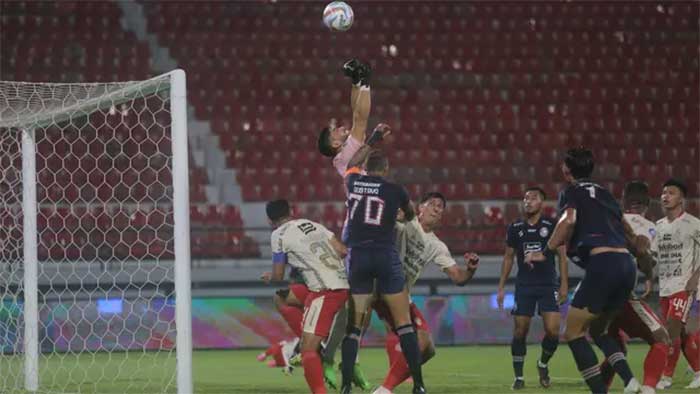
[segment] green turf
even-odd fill
[[[436,357],[427,364],[424,370],[425,381],[429,392],[437,394],[458,393],[509,393],[512,380],[512,367],[509,347],[503,346],[439,347]],[[296,370],[291,377],[284,376],[280,369],[272,369],[254,360],[256,352],[252,351],[232,352],[198,352],[195,359],[195,380],[197,393],[308,393],[302,370]],[[549,364],[553,383],[547,393],[587,393],[586,388],[577,372],[569,348],[563,345]],[[380,385],[386,371],[386,359],[383,349],[363,349],[360,356],[362,368],[373,384]],[[526,388],[522,393],[539,393],[546,392],[537,385],[536,358],[539,354],[539,346],[529,346],[525,370]],[[677,370],[677,378],[673,389],[662,393],[688,394],[692,391],[681,388],[690,383],[690,377],[685,375],[686,361],[680,361]],[[641,381],[643,359],[647,346],[632,346],[630,352],[631,366]],[[397,389],[395,393],[410,393],[410,385],[404,384]],[[619,378],[611,392],[622,392]]]
[[[169,387],[168,392],[174,392],[174,383],[166,383],[173,375],[162,370],[172,371],[174,354],[169,356],[152,353],[130,354],[127,361],[122,353],[103,354],[74,356],[70,355],[54,356],[42,360],[42,392],[83,393],[146,393],[163,392],[163,387]],[[512,371],[509,348],[505,346],[439,347],[436,357],[425,366],[424,373],[427,388],[431,394],[465,393],[510,393]],[[254,359],[259,351],[247,350],[243,351],[198,351],[194,353],[195,392],[203,394],[234,393],[279,394],[290,393],[308,393],[301,369],[295,370],[292,376],[284,376],[280,368],[270,368]],[[550,363],[553,386],[547,393],[587,393],[586,389],[575,368],[569,349],[562,345]],[[384,350],[375,348],[361,350],[361,366],[373,384],[380,385],[387,368]],[[540,349],[536,346],[529,346],[525,369],[527,389],[522,393],[540,393],[546,391],[538,387],[535,363]],[[0,357],[0,392],[18,392],[6,389],[12,380],[7,377],[22,369],[19,360],[13,357]],[[682,388],[691,380],[685,373],[686,364],[682,359],[678,365],[674,387],[663,394],[692,393]],[[643,359],[647,346],[632,346],[630,350],[631,365],[637,377],[641,380]],[[410,393],[410,385],[402,385],[395,393]],[[618,378],[612,392],[619,394],[622,390]],[[54,383],[51,388],[44,383]]]

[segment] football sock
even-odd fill
[[[698,339],[700,336],[700,332],[696,332],[688,335],[684,338],[683,345],[683,352],[687,360],[689,365],[694,372],[700,371],[700,350],[698,347]]]
[[[614,380],[615,375],[615,371],[607,360],[608,359],[604,359],[600,366],[601,377],[606,387],[609,389],[612,384]]]
[[[347,323],[348,309],[344,307],[339,309],[335,317],[331,331],[331,332],[327,340],[325,348],[322,354],[323,361],[330,364],[334,363],[335,357],[335,353],[343,340]]]
[[[541,363],[546,365],[556,351],[559,343],[559,338],[552,336],[545,336],[542,341],[541,348],[542,346],[542,353],[540,359]]]
[[[385,348],[388,358],[390,367],[399,359],[403,359],[403,354],[402,356],[400,348],[399,339],[395,333],[391,332],[387,334],[385,344]]]
[[[303,310],[299,308],[286,305],[284,305],[279,308],[280,313],[291,329],[297,337],[301,337],[302,333],[302,329],[301,325],[303,317]]]
[[[619,345],[611,336],[604,334],[593,338],[598,347],[602,350],[605,355],[608,362],[619,376],[623,379],[625,387],[629,382],[634,377],[624,354],[620,349]]]
[[[422,372],[421,367],[421,356],[417,338],[417,334],[411,324],[407,324],[396,329],[396,333],[399,337],[401,348],[407,364],[408,364],[415,386],[423,386]]]
[[[396,361],[392,364],[382,385],[387,389],[392,390],[403,382],[411,376],[410,370],[406,361],[403,357],[397,357]]]
[[[643,385],[651,387],[656,387],[664,371],[668,357],[669,347],[666,343],[654,343],[651,347],[644,361],[644,372]]]
[[[525,341],[525,338],[517,338],[515,337],[512,339],[511,346],[512,361],[515,377],[518,378],[523,378],[523,367],[526,353],[527,349]]]
[[[353,326],[343,340],[341,356],[342,360],[342,365],[341,369],[342,375],[342,387],[350,386],[352,382],[354,373],[354,367],[359,349],[359,342],[361,334],[361,329]]]
[[[604,394],[608,392],[603,382],[597,362],[595,353],[592,347],[588,342],[585,337],[581,337],[568,342],[579,371],[589,387],[592,393],[597,394]]]
[[[317,351],[302,351],[302,362],[304,369],[304,375],[308,385],[311,390],[311,393],[316,394],[326,394],[327,392],[324,384],[323,371],[321,359]]]
[[[669,377],[673,377],[675,371],[676,365],[679,359],[681,351],[681,338],[677,338],[672,341],[672,345],[669,349],[667,361],[665,369],[663,375]]]

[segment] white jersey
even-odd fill
[[[639,214],[625,213],[624,216],[625,219],[630,225],[635,234],[647,237],[651,244],[651,249],[652,253],[655,252],[656,245],[655,241],[656,237],[656,227],[655,223],[647,219],[643,216]]]
[[[660,296],[668,296],[684,290],[694,271],[700,267],[700,220],[686,212],[670,223],[666,217],[656,222],[656,229],[657,233],[656,240],[658,255],[660,291]]]
[[[639,214],[625,213],[624,218],[630,225],[634,233],[639,236],[644,236],[650,240],[651,246],[651,252],[652,254],[656,253],[656,245],[655,241],[656,235],[656,228],[655,223],[647,219],[643,216]]]
[[[322,225],[305,219],[296,219],[285,223],[273,231],[271,238],[272,256],[285,254],[288,264],[300,270],[308,288],[312,291],[343,289],[349,289],[347,277],[342,259],[337,255],[329,241],[335,235]]]
[[[397,241],[396,245],[402,263],[407,285],[409,289],[415,284],[423,269],[429,263],[435,263],[443,270],[448,268],[457,264],[453,258],[447,247],[433,232],[425,233],[416,216],[412,221],[405,223],[397,223]]]

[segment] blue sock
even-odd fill
[[[359,349],[359,344],[361,333],[361,329],[353,326],[343,340],[341,353],[342,363],[341,371],[342,373],[342,386],[350,386],[353,380],[355,360],[356,360]]]
[[[542,341],[541,348],[542,346],[542,352],[540,360],[542,364],[547,364],[553,355],[556,351],[559,343],[559,338],[556,336],[545,336]]]
[[[609,363],[615,371],[622,379],[625,385],[626,386],[633,377],[633,374],[627,362],[626,358],[619,345],[613,338],[606,334],[593,338],[598,347],[603,351]]]
[[[523,367],[527,349],[526,345],[525,338],[519,338],[513,337],[511,344],[512,361],[514,372],[516,378],[523,378]]]
[[[410,370],[415,386],[423,387],[422,371],[421,366],[422,363],[420,351],[418,343],[417,335],[413,326],[409,324],[397,328],[395,332],[399,337],[401,347],[402,351]]]
[[[568,342],[568,344],[573,354],[577,367],[593,394],[607,394],[607,389],[602,378],[595,353],[592,347],[588,342],[585,337],[581,337]]]

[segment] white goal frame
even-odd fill
[[[184,70],[177,69],[168,73],[115,90],[105,95],[76,103],[67,107],[36,114],[16,122],[0,119],[0,125],[21,129],[23,211],[24,315],[24,386],[27,391],[34,392],[39,390],[39,352],[38,257],[36,144],[34,128],[68,119],[74,113],[80,111],[104,109],[149,91],[149,81],[162,80],[167,76],[170,81],[170,102],[171,124],[174,243],[174,271],[176,340],[177,390],[179,394],[193,394],[192,367],[191,279],[188,155],[186,77]],[[150,87],[154,92],[158,84],[154,83]]]

